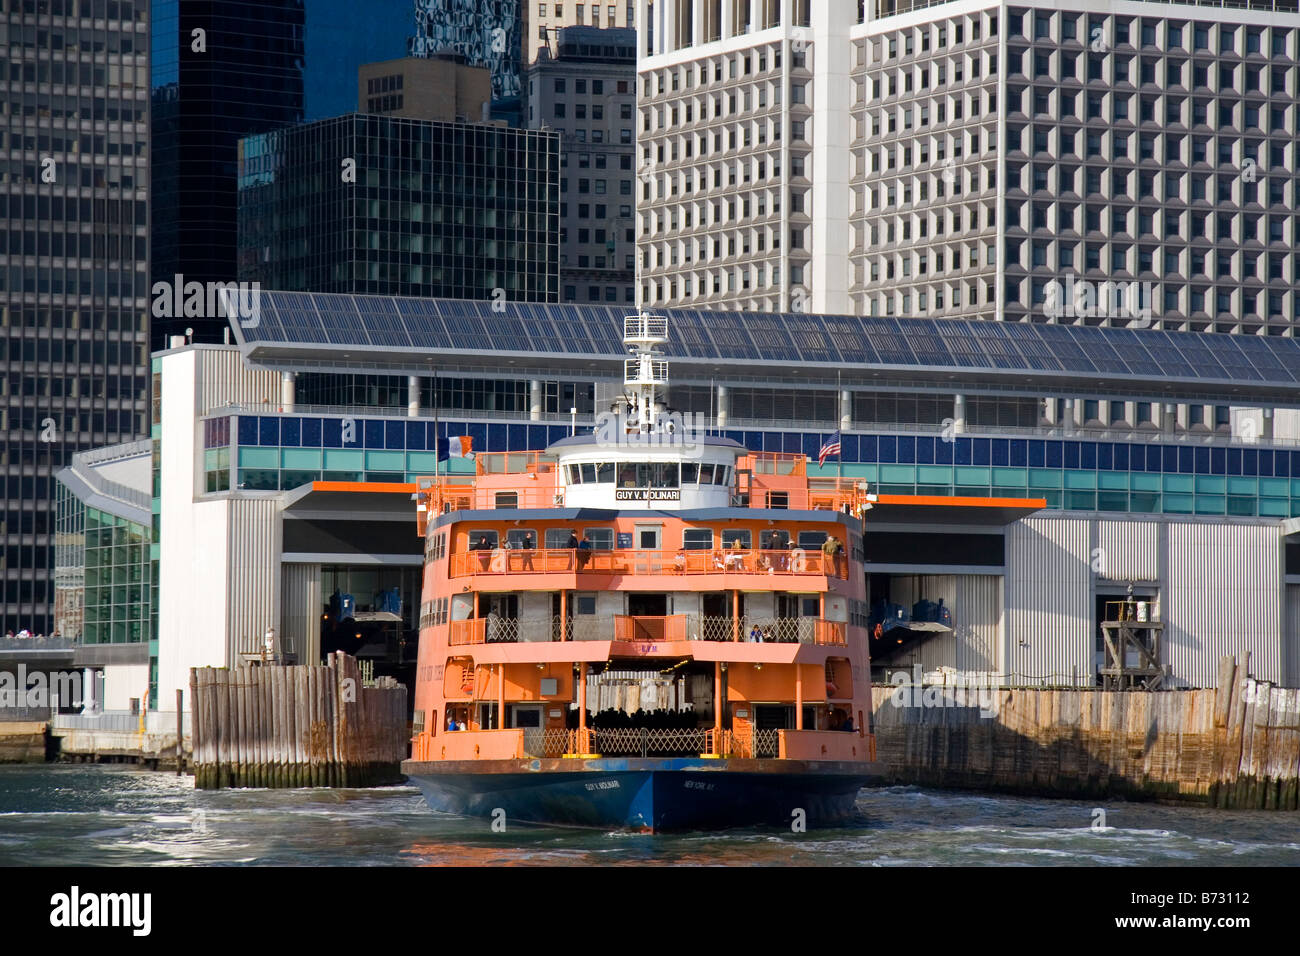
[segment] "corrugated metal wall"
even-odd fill
[[[263,635],[268,627],[280,622],[281,536],[279,501],[275,498],[237,498],[229,500],[228,550],[229,558],[228,569],[227,646],[228,660],[234,661],[239,639]]]
[[[320,632],[323,603],[321,589],[321,564],[282,564],[282,573],[280,638],[286,648],[296,654],[299,664],[318,664],[320,657]]]
[[[1090,551],[1089,566],[1096,565],[1096,575],[1100,580],[1121,582],[1158,581],[1160,577],[1160,523],[1153,521],[1113,519],[1097,519],[1096,551]]]
[[[1277,526],[1173,522],[1169,523],[1168,580],[1161,601],[1165,624],[1166,662],[1172,664],[1176,678],[1193,686],[1214,687],[1219,658],[1251,651],[1251,670],[1258,679],[1273,681],[1281,680],[1282,546]]]
[[[1000,659],[1004,631],[1002,595],[1003,579],[998,575],[956,575],[956,595],[954,602],[954,627],[956,635],[956,668],[961,671],[1000,672],[1002,667]]]
[[[1093,619],[1090,560],[1092,521],[1078,518],[1031,517],[1009,525],[1006,534],[1007,669],[1012,683],[1068,683],[1092,673]]]
[[[197,349],[198,369],[196,388],[197,417],[203,417],[213,409],[234,403],[263,406],[269,411],[279,410],[279,374],[274,371],[252,369],[243,365],[238,349]]]
[[[1286,599],[1283,628],[1284,642],[1284,661],[1285,671],[1283,683],[1289,687],[1300,687],[1300,584],[1286,585]]]

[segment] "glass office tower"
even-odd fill
[[[559,137],[554,131],[525,131],[484,124],[460,124],[355,114],[249,137],[241,143],[239,186],[239,280],[260,282],[264,289],[354,293],[530,302],[558,302],[559,270]]]
[[[28,628],[47,635],[52,629],[53,472],[67,463],[73,452],[122,441],[142,433],[148,393],[147,243],[148,77],[148,0],[46,0],[40,3],[5,0],[0,5],[0,59],[8,85],[0,131],[0,351],[0,481],[4,502],[0,520],[0,630]]]
[[[358,66],[402,56],[415,25],[412,0],[367,0],[363,14],[351,0],[184,0],[155,0],[153,43],[153,183],[156,197],[151,272],[154,281],[173,282],[178,273],[188,282],[233,282],[236,270],[236,144],[241,137],[354,110]],[[195,341],[221,342],[226,320],[206,315],[154,320],[152,347],[163,348],[168,337],[193,328]]]

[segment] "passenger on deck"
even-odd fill
[[[759,643],[764,641],[764,635],[762,630],[756,623],[751,629],[748,636],[747,641],[752,642]]]
[[[480,552],[479,560],[481,571],[485,572],[489,569],[491,558],[491,553],[492,547],[485,534],[480,536],[473,549]]]
[[[684,550],[679,549],[674,558],[673,564],[674,572],[678,574],[684,574],[686,565],[686,558]]]
[[[522,556],[522,569],[529,571],[534,570],[532,552],[534,548],[534,542],[531,532],[526,532],[520,546],[521,550],[524,552]]]

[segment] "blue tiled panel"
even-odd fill
[[[261,416],[258,421],[258,444],[266,446],[275,446],[279,444],[280,430],[280,418],[271,416]]]
[[[427,449],[427,434],[430,427],[426,422],[405,422],[405,447],[409,450],[421,451]]]
[[[301,420],[301,446],[317,448],[321,446],[322,436],[322,419],[309,417]]]
[[[280,430],[280,444],[284,447],[301,447],[301,420],[293,417],[287,417],[282,420]]]
[[[364,448],[369,449],[384,449],[384,422],[380,420],[367,419],[359,422],[358,424],[364,437]]]
[[[254,416],[239,416],[238,423],[238,443],[242,446],[254,446],[258,444],[258,419]]]
[[[406,435],[405,422],[398,420],[391,420],[384,423],[385,432],[384,447],[391,450],[404,449],[406,444]]]

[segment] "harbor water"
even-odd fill
[[[859,825],[801,833],[772,829],[649,836],[619,833],[505,825],[504,832],[494,832],[490,823],[429,812],[417,789],[195,791],[191,778],[115,766],[40,765],[0,767],[0,866],[295,865],[299,866],[544,865],[638,864],[932,866],[959,865],[1300,865],[1300,822],[1289,813],[1226,811],[1123,802],[1094,804],[896,787],[861,791]]]

